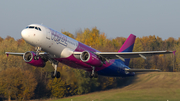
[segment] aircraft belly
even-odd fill
[[[98,71],[98,74],[101,75],[106,76],[117,77],[121,77],[134,76],[134,73],[126,73],[124,69],[125,68],[130,68],[127,66],[123,64],[125,63],[121,62],[122,61],[118,59],[116,60],[115,60],[113,64],[103,69]]]
[[[56,60],[64,64],[73,68],[79,69],[83,69],[87,71],[91,71],[92,69],[92,67],[91,66],[84,63],[80,60],[77,59],[72,56],[74,55],[69,56],[71,57],[65,58],[55,58]]]
[[[122,60],[113,60],[109,63],[105,62],[107,63],[105,64],[101,67],[95,67],[95,71],[100,75],[106,76],[119,77],[134,76],[131,73],[127,74],[126,73],[124,69],[125,67],[128,68],[128,67],[122,64],[121,61]],[[92,67],[89,65],[85,63],[78,59],[77,59],[72,55],[67,58],[53,58],[60,62],[73,68],[86,70],[87,71],[92,71]]]
[[[112,65],[99,71],[98,72],[99,75],[110,76],[125,76],[125,74],[124,70],[119,68],[120,67],[114,67],[116,66]]]

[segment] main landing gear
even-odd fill
[[[35,47],[37,57],[39,55],[39,51],[40,52],[42,48],[40,47]]]
[[[54,62],[56,63],[52,62],[52,66],[54,67],[54,71],[52,72],[51,73],[51,77],[53,78],[57,77],[55,78],[60,78],[60,72],[57,71],[58,62]]]
[[[95,68],[96,67],[92,66],[92,71],[89,77],[91,78],[95,77],[93,78],[97,78],[98,77],[98,73],[96,71],[95,73]]]

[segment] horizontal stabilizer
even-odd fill
[[[125,69],[125,71],[130,72],[160,72],[162,70],[156,69]]]

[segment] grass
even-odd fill
[[[48,101],[133,101],[168,101],[179,101],[180,99],[180,73],[178,72],[152,72],[150,73],[142,73],[135,76],[137,77],[134,77],[134,81],[130,84],[121,88],[113,89],[104,91],[89,93],[90,94],[78,95],[74,96],[60,99],[50,100]]]

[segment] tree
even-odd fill
[[[62,34],[66,34],[65,35],[70,37],[74,39],[74,35],[66,31],[64,32],[62,32]]]
[[[54,98],[55,97],[61,98],[65,96],[66,94],[66,85],[65,81],[64,81],[60,78],[56,79],[58,78],[54,78],[54,79],[49,80],[48,87],[50,88],[51,94]]]
[[[27,70],[25,70],[25,71],[19,68],[11,67],[13,68],[8,68],[5,70],[1,71],[0,76],[1,77],[0,80],[0,90],[1,94],[2,94],[6,97],[7,97],[9,101],[12,99],[10,98],[20,99],[22,100],[29,99],[33,96],[35,88],[36,88],[37,82],[32,72]]]

